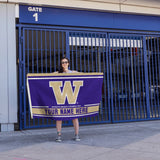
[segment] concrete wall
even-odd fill
[[[0,53],[0,81],[0,115],[1,131],[15,130],[14,129],[14,125],[17,121],[17,93],[17,82],[16,61],[16,46],[15,25],[15,6],[14,4],[0,3],[0,48],[1,46]]]
[[[109,11],[119,12],[130,13],[148,14],[151,15],[160,15],[160,1],[158,0],[151,1],[145,0],[104,0],[9,0],[6,2],[13,3],[28,4],[37,5],[41,5],[57,7],[62,7],[86,9],[96,10]],[[4,1],[6,0],[1,0]]]

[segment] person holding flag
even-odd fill
[[[69,59],[65,57],[63,57],[60,62],[60,68],[58,72],[59,73],[65,73],[63,74],[68,73],[75,73],[78,71],[73,71],[69,70]],[[74,118],[76,119],[72,119],[73,124],[75,132],[75,135],[74,140],[76,141],[80,141],[79,132],[79,122],[78,118]],[[61,142],[62,140],[61,136],[62,124],[62,120],[56,120],[56,124],[57,134],[56,142]]]

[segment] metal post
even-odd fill
[[[148,74],[147,59],[146,44],[146,36],[143,36],[143,49],[144,61],[144,65],[145,79],[145,85],[146,99],[147,114],[147,117],[149,120],[150,116],[150,110],[149,95],[149,89]]]

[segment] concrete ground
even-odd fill
[[[72,140],[74,133],[73,127],[63,127],[63,142],[59,143],[55,142],[56,132],[56,128],[30,130],[10,132],[0,132],[0,160],[160,160],[160,121],[156,121],[135,122],[129,123],[106,124],[100,125],[80,126],[80,134],[81,140],[80,142],[76,142]]]

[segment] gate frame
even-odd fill
[[[56,125],[48,125],[30,127],[26,127],[25,122],[25,110],[23,110],[23,104],[25,100],[25,95],[26,94],[22,95],[25,90],[26,90],[24,87],[22,82],[26,83],[25,82],[25,77],[23,77],[23,71],[25,71],[25,65],[24,67],[25,62],[22,59],[22,54],[24,54],[23,46],[24,38],[23,40],[24,31],[25,27],[27,29],[31,28],[32,29],[52,29],[64,31],[66,32],[66,42],[70,43],[69,42],[69,32],[78,32],[82,31],[91,32],[101,32],[107,34],[106,39],[108,39],[108,34],[114,33],[121,34],[138,34],[143,37],[143,47],[147,48],[146,47],[145,36],[150,35],[159,35],[160,37],[160,32],[152,32],[140,31],[126,30],[128,31],[122,30],[105,29],[99,28],[91,28],[69,27],[51,26],[27,24],[17,24],[16,26],[18,29],[18,55],[19,62],[18,71],[19,71],[18,76],[19,84],[18,88],[19,102],[19,128],[20,130],[34,128],[48,127],[52,127]],[[109,110],[109,120],[105,122],[97,122],[91,123],[94,124],[115,123],[124,122],[142,121],[151,120],[155,120],[160,119],[160,117],[158,118],[150,118],[150,110],[149,97],[148,84],[147,82],[147,86],[145,82],[146,92],[146,97],[147,119],[140,119],[126,120],[114,121],[113,116],[113,97],[111,97],[111,100]],[[145,63],[144,69],[145,67],[145,79],[148,83],[148,72],[146,64]],[[111,87],[112,89],[112,79],[111,81],[112,75],[110,75],[110,79],[108,78],[107,82]],[[66,57],[69,57],[69,44],[67,44],[66,47],[66,53],[67,53]],[[145,52],[146,52],[144,49],[144,61],[147,58]],[[91,124],[90,122],[85,122],[87,123],[79,123],[82,124]],[[106,51],[110,50],[109,49],[107,45],[106,46]],[[63,126],[69,126],[72,124],[68,123],[70,124],[66,124]],[[110,66],[108,64],[108,70],[110,70]],[[113,93],[111,88],[110,93]],[[109,61],[111,57],[109,55]],[[109,41],[108,44],[110,43]]]

